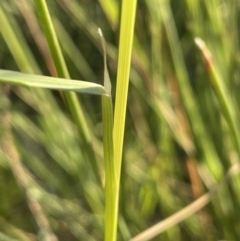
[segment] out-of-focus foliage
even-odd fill
[[[118,240],[127,240],[182,209],[208,191],[223,178],[229,169],[239,158],[238,145],[235,140],[240,133],[233,133],[212,80],[211,63],[220,77],[225,97],[229,100],[231,111],[231,118],[235,123],[239,123],[239,25],[240,8],[238,0],[145,0],[138,0],[134,44],[128,101],[121,182]],[[0,92],[0,240],[14,240],[25,241],[54,239],[71,241],[78,240],[103,240],[104,220],[104,171],[100,96],[78,95],[85,121],[80,132],[71,115],[62,92],[2,85]],[[112,81],[113,101],[115,94],[119,32],[120,0],[57,0],[47,2],[51,15],[71,78],[94,82],[99,84],[103,84],[103,68],[102,49],[97,30],[100,26],[107,42],[108,65]],[[1,0],[0,9],[0,68],[30,73],[56,76],[56,70],[32,0]],[[240,207],[240,194],[239,175],[233,175],[218,191],[208,206],[157,236],[154,240],[200,240],[238,240],[240,219],[238,211]],[[204,40],[212,55],[211,61],[207,63],[194,43],[195,36]]]

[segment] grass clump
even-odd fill
[[[0,240],[104,240],[108,241],[119,240],[237,240],[240,235],[238,230],[240,197],[239,192],[239,167],[240,143],[237,125],[239,117],[238,19],[239,11],[235,0],[225,1],[168,1],[122,1],[120,5],[115,1],[74,1],[59,0],[50,2],[42,0],[2,1],[0,8],[1,35],[0,42],[0,123],[0,176],[1,180],[0,213]]]

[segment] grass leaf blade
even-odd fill
[[[105,90],[104,90],[103,86],[93,83],[84,81],[70,80],[65,79],[39,75],[27,74],[19,72],[4,70],[0,70],[0,82],[5,83],[18,85],[28,87],[35,87],[51,89],[56,90],[72,91],[91,94],[101,95],[105,94]]]

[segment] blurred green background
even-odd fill
[[[211,85],[212,74],[211,65],[213,63],[224,90],[224,96],[230,101],[231,117],[238,125],[239,121],[239,64],[240,60],[239,43],[239,16],[240,6],[238,0],[138,0],[128,102],[121,182],[118,240],[127,240],[184,208],[214,187],[239,160],[239,151],[234,138],[240,133],[234,133],[226,120],[221,100],[215,93],[216,87]],[[0,240],[6,241],[59,240],[103,240],[104,220],[104,171],[100,96],[78,95],[86,121],[83,127],[84,135],[78,131],[61,92],[0,85]],[[115,94],[121,0],[49,0],[47,2],[51,15],[71,78],[103,84],[103,62],[101,42],[96,29],[101,28],[107,42],[108,65],[113,87],[113,101]],[[56,70],[33,3],[29,0],[0,0],[0,68],[38,74],[56,76]],[[175,241],[240,240],[240,181],[237,169],[218,189],[215,195],[211,196],[211,202],[199,211],[158,235],[151,240]],[[203,38],[213,56],[210,63],[206,62],[193,40],[197,37]]]

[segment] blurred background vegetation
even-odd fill
[[[238,0],[138,0],[131,74],[130,80],[121,183],[118,240],[128,240],[138,234],[182,209],[213,188],[239,160],[239,150],[234,138],[240,133],[233,133],[224,117],[222,104],[211,85],[212,73],[208,63],[204,60],[194,41],[195,37],[203,39],[211,52],[214,65],[232,109],[232,118],[239,124],[239,61],[239,16],[240,4]],[[100,97],[88,95],[78,96],[83,112],[84,119],[82,133],[75,125],[61,92],[0,85],[0,240],[17,240],[21,241],[44,240],[103,240],[104,220],[104,172]],[[52,0],[47,2],[64,55],[71,78],[103,84],[103,63],[101,43],[96,28],[101,27],[107,42],[108,62],[113,88],[113,100],[115,87],[121,1],[113,0]],[[56,76],[56,71],[33,2],[29,0],[1,0],[0,9],[0,68],[38,74]],[[200,240],[240,240],[240,188],[238,170],[220,186],[209,204],[198,212],[158,235],[152,240]]]

